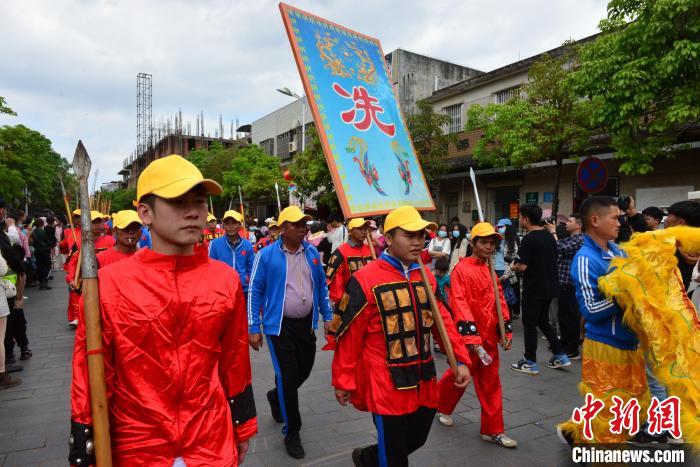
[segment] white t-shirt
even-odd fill
[[[449,238],[445,238],[435,237],[429,242],[428,249],[429,252],[440,252],[445,253],[449,257],[451,250],[451,243]],[[437,259],[437,257],[433,257],[431,264],[431,270],[434,270],[434,266]]]
[[[328,233],[327,238],[331,245],[331,252],[334,252],[338,247],[346,242],[348,238],[348,232],[346,227],[342,223],[339,227],[334,229]]]

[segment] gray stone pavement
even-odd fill
[[[515,322],[514,350],[502,354],[501,378],[504,395],[504,415],[507,433],[520,443],[517,449],[509,450],[481,441],[479,435],[480,408],[471,385],[454,414],[455,426],[447,428],[435,421],[426,445],[410,457],[411,466],[499,465],[504,466],[572,466],[567,447],[559,443],[555,433],[555,424],[569,417],[573,408],[582,403],[577,388],[580,372],[580,362],[576,362],[567,370],[553,370],[543,367],[539,375],[533,376],[517,373],[507,369],[507,365],[521,357],[523,347],[521,323]],[[73,333],[66,325],[65,307],[67,299],[62,273],[56,273],[52,291],[28,290],[26,305],[30,344],[35,356],[24,363],[25,370],[17,374],[24,380],[22,385],[0,392],[0,467],[66,465],[70,413],[69,398]],[[252,351],[253,384],[258,412],[259,434],[253,438],[245,466],[351,466],[350,454],[353,448],[376,442],[376,433],[369,414],[337,405],[330,383],[331,353],[319,350],[324,339],[318,338],[319,347],[314,372],[299,391],[303,424],[301,436],[308,456],[297,462],[286,455],[279,425],[272,420],[265,394],[273,385],[274,378],[267,347],[257,353]],[[546,341],[540,341],[539,358],[542,364],[548,356]],[[443,357],[437,357],[439,374],[447,367]]]

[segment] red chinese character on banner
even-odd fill
[[[681,438],[682,434],[680,423],[680,400],[677,396],[672,396],[661,402],[655,397],[652,397],[650,406],[647,412],[648,418],[648,432],[653,435],[660,434],[666,430],[676,439]]]
[[[612,420],[609,423],[611,433],[616,434],[621,434],[623,429],[628,430],[629,435],[633,436],[638,433],[640,427],[639,424],[639,413],[641,409],[640,405],[636,398],[633,398],[626,403],[619,396],[612,396],[613,405],[610,409],[614,416]]]
[[[371,127],[372,123],[376,124],[380,131],[391,137],[395,136],[395,125],[381,122],[378,118],[377,114],[384,112],[383,106],[378,105],[378,99],[370,95],[364,86],[354,86],[352,95],[340,85],[337,83],[333,83],[332,87],[335,92],[342,97],[348,99],[352,99],[354,103],[354,107],[340,114],[343,121],[348,124],[352,123],[359,131],[366,131]],[[356,114],[358,110],[363,111],[363,116],[356,121]]]
[[[593,437],[591,422],[604,407],[604,401],[595,398],[592,394],[588,393],[585,397],[585,403],[583,407],[574,409],[572,416],[573,421],[578,424],[582,423],[584,424],[583,433],[584,438],[590,441]]]

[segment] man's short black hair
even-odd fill
[[[617,206],[617,202],[614,198],[606,196],[591,196],[583,201],[580,207],[579,212],[583,229],[586,230],[590,227],[590,218],[594,215],[598,214],[602,209],[609,209],[614,206]]]
[[[668,215],[672,214],[676,217],[684,220],[687,225],[693,227],[700,227],[700,203],[693,201],[687,200],[675,203],[668,208]]]
[[[142,203],[147,205],[152,210],[154,210],[156,195],[152,194],[147,194],[149,195],[145,195],[140,199],[139,203]]]
[[[4,198],[0,197],[0,209],[2,209],[6,207],[6,204]]]
[[[642,216],[649,216],[655,219],[659,222],[663,221],[664,213],[660,208],[653,206],[645,208],[642,212]]]
[[[542,219],[542,210],[537,204],[531,203],[520,205],[519,212],[521,216],[528,219],[532,225],[536,225],[540,224]]]
[[[449,261],[446,257],[442,256],[438,258],[437,258],[434,266],[435,270],[443,272],[447,272],[449,269]]]
[[[328,222],[329,224],[335,222],[343,223],[343,218],[340,214],[336,213],[332,213],[329,215]]]

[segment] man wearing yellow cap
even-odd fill
[[[438,403],[438,389],[435,364],[431,354],[430,333],[437,334],[426,288],[417,262],[423,249],[426,228],[436,229],[436,224],[423,220],[415,207],[405,206],[388,213],[384,225],[387,248],[378,259],[365,266],[350,278],[346,290],[335,311],[332,328],[337,339],[332,368],[332,381],[339,404],[346,405],[349,401],[359,410],[371,412],[378,434],[378,444],[353,450],[352,457],[354,465],[408,466],[408,456],[424,444],[428,436]],[[458,363],[455,385],[464,388],[469,382],[469,355],[447,310],[439,306]],[[436,286],[435,278],[428,271],[429,285],[434,291]]]
[[[347,226],[349,233],[348,241],[340,246],[332,253],[327,265],[326,274],[328,282],[330,299],[333,304],[339,301],[351,276],[372,260],[371,252],[368,245],[364,242],[367,238],[367,231],[370,221],[361,218],[357,218],[349,221]]]
[[[509,448],[517,448],[517,442],[504,434],[502,390],[499,375],[499,355],[498,346],[499,336],[496,300],[500,301],[506,332],[506,343],[503,350],[510,350],[512,332],[509,311],[500,282],[496,298],[490,271],[489,261],[503,237],[487,222],[482,222],[475,225],[471,231],[472,255],[459,261],[451,274],[450,302],[458,330],[463,337],[462,347],[466,346],[471,351],[471,362],[469,366],[473,378],[476,393],[481,405],[481,436],[483,440]],[[466,389],[454,387],[454,373],[448,368],[439,383],[440,397],[439,411],[441,423],[448,426],[453,424],[450,416]]]
[[[255,245],[255,249],[256,253],[267,246],[273,243],[278,239],[280,230],[276,220],[273,220],[267,223],[267,232],[264,237],[259,240]]]
[[[270,404],[273,418],[280,423],[284,422],[283,428],[285,448],[291,457],[299,459],[305,456],[299,433],[302,423],[299,411],[298,389],[310,375],[316,355],[316,342],[315,331],[318,325],[318,316],[322,314],[325,329],[329,327],[332,316],[325,275],[319,254],[315,247],[304,241],[310,216],[305,215],[298,206],[289,206],[280,213],[278,221],[282,232],[280,240],[257,253],[253,267],[248,305],[248,318],[251,346],[257,351],[262,343],[262,333],[266,334],[276,378],[276,390],[267,391],[267,399]]]
[[[99,292],[103,326],[104,358],[114,465],[142,465],[169,467],[175,465],[232,467],[242,463],[248,448],[248,441],[257,431],[248,348],[244,298],[239,278],[229,266],[209,259],[207,248],[198,245],[207,214],[207,194],[221,194],[221,187],[212,180],[204,179],[200,171],[186,159],[174,155],[155,160],[141,173],[137,185],[138,214],[142,222],[150,227],[153,248],[140,250],[130,257],[99,270]],[[72,442],[69,460],[72,465],[86,462],[92,435],[91,416],[72,420]]]
[[[240,237],[239,233],[243,216],[238,212],[234,210],[230,210],[225,212],[222,220],[226,236],[213,239],[209,245],[209,254],[210,258],[221,261],[233,268],[237,273],[243,288],[244,294],[247,298],[249,285],[255,254],[253,246],[249,240]]]
[[[207,226],[202,232],[205,245],[215,239],[222,237],[225,233],[224,229],[217,226],[217,218],[213,214],[209,213],[207,216]]]
[[[90,402],[86,351],[87,353],[86,338],[86,330],[84,320],[80,319],[78,325],[75,336],[72,366],[71,407],[71,420],[88,420],[90,416]],[[135,254],[138,248],[138,239],[140,234],[142,223],[135,210],[123,210],[115,214],[113,218],[113,224],[116,241],[115,247],[101,251],[96,257],[100,268],[124,260]],[[84,306],[81,294],[79,300],[79,308],[82,312]]]
[[[80,277],[76,277],[77,266],[80,255],[74,253],[66,264],[66,274],[65,278],[69,286],[69,293],[68,316],[69,325],[73,328],[77,327],[82,314],[82,309],[80,303],[79,291],[80,287],[79,282]],[[96,253],[106,250],[114,246],[115,242],[113,237],[104,235],[104,221],[102,213],[95,211],[91,211],[92,232]],[[76,244],[76,251],[79,253],[81,244]],[[81,242],[81,236],[78,236],[78,241]]]

